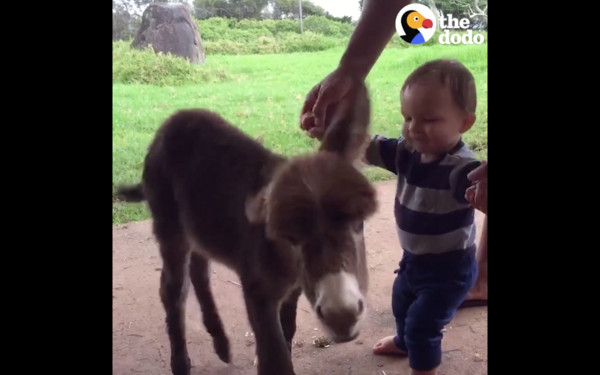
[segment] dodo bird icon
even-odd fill
[[[426,41],[423,35],[419,30],[420,28],[428,29],[434,26],[432,20],[425,17],[417,11],[409,11],[402,15],[401,24],[405,34],[400,37],[408,43],[415,44],[421,44]]]

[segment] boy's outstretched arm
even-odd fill
[[[399,147],[403,147],[404,140],[395,138],[387,138],[377,135],[375,135],[370,141],[368,146],[366,149],[364,160],[366,164],[383,168],[395,174],[398,174],[397,167],[397,158]]]

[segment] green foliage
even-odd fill
[[[254,54],[321,51],[336,46],[345,45],[349,39],[353,29],[352,25],[328,19],[322,16],[309,16],[304,21],[304,33],[300,35],[299,22],[292,20],[237,20],[229,18],[215,17],[198,21],[198,25],[207,55],[235,54]]]
[[[194,64],[183,58],[169,54],[156,53],[151,49],[142,50],[131,48],[131,41],[118,41],[113,43],[113,83],[136,84],[147,84],[159,86],[175,86],[183,84],[226,81],[229,77],[223,70],[213,67]]]
[[[354,28],[351,24],[333,21],[323,16],[310,16],[303,20],[303,26],[305,31],[309,31],[327,36],[339,38],[349,39],[352,33]]]
[[[327,50],[316,52],[208,56],[206,64],[198,69],[207,73],[211,83],[193,81],[174,87],[162,85],[113,83],[113,184],[138,183],[142,174],[143,161],[147,148],[160,124],[176,110],[184,108],[206,108],[218,113],[252,138],[259,138],[268,149],[287,156],[295,156],[316,150],[319,142],[304,135],[299,126],[299,115],[306,95],[313,86],[336,67],[345,47],[338,46]],[[488,124],[487,45],[468,45],[446,46],[437,44],[432,46],[417,46],[413,48],[388,48],[384,50],[367,79],[372,104],[371,133],[394,138],[401,134],[402,120],[399,105],[399,89],[409,73],[424,62],[439,58],[454,58],[462,62],[474,75],[477,88],[476,124],[464,135],[464,142],[474,149],[479,159],[487,159],[487,134]],[[113,206],[113,224],[150,218],[144,204],[127,204],[116,202]],[[113,50],[126,49],[125,53],[113,53],[113,67],[132,64],[118,59],[130,58],[128,43],[113,43]],[[393,178],[393,174],[371,167],[364,170],[371,182]],[[142,57],[149,60],[160,57],[149,54]],[[263,38],[262,43],[266,45],[273,40]],[[225,79],[217,77],[226,72]],[[134,54],[144,53],[136,50]]]

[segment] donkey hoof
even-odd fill
[[[228,339],[225,337],[220,338],[222,339],[215,339],[213,340],[215,351],[219,358],[225,363],[230,363],[231,360],[230,355],[230,348]]]
[[[179,357],[175,359],[175,357],[171,362],[171,367],[173,374],[174,375],[190,375],[191,362],[188,356],[184,357]]]

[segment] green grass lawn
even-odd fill
[[[249,135],[263,138],[265,146],[276,152],[290,156],[313,151],[318,142],[305,136],[299,127],[299,113],[306,95],[312,86],[335,68],[343,51],[340,47],[320,52],[267,55],[208,56],[203,75],[217,74],[215,79],[206,78],[202,83],[174,86],[159,86],[113,83],[113,185],[139,182],[146,149],[156,130],[165,119],[176,110],[184,108],[205,108],[217,112]],[[437,45],[419,48],[389,48],[384,51],[367,80],[370,89],[372,108],[372,132],[388,136],[398,136],[401,128],[401,116],[399,112],[399,90],[406,76],[419,65],[429,60],[444,57],[458,59],[474,73],[478,91],[477,121],[474,126],[464,137],[467,144],[476,150],[480,158],[487,159],[487,44],[468,46],[451,46]],[[146,219],[150,216],[144,204],[126,204],[115,202],[113,206],[113,224]],[[394,177],[386,171],[367,168],[366,172],[371,181],[378,181]]]

